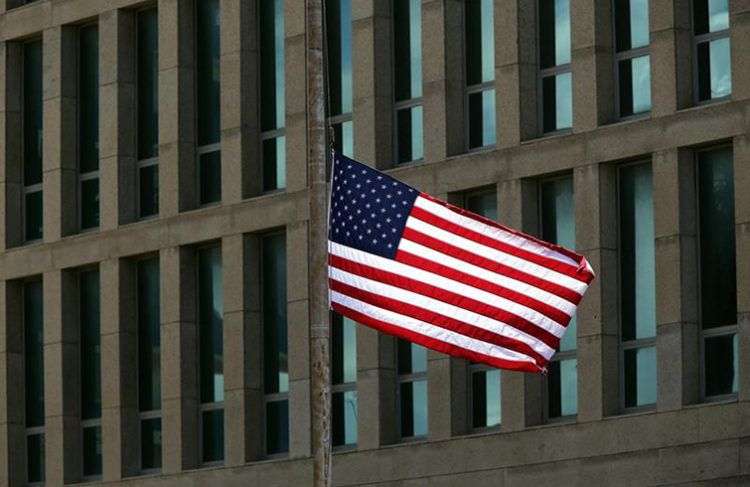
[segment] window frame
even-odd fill
[[[717,40],[725,38],[729,39],[731,53],[731,16],[729,16],[727,28],[720,31],[710,32],[702,34],[696,34],[695,17],[695,2],[700,0],[690,0],[690,24],[692,40],[691,52],[693,57],[692,70],[693,80],[692,84],[693,92],[693,101],[695,106],[701,106],[724,101],[731,100],[732,96],[732,90],[725,96],[700,100],[700,74],[701,72],[698,60],[698,50],[700,45],[706,43],[710,44],[711,41]],[[697,152],[721,148],[722,146],[715,147],[701,150]],[[710,65],[707,68],[710,76]],[[732,66],[730,58],[730,71]]]
[[[617,27],[616,6],[617,0],[611,0],[611,6],[613,67],[615,84],[614,88],[615,106],[615,113],[617,121],[624,121],[644,119],[650,118],[651,113],[653,106],[653,99],[651,101],[649,110],[624,116],[621,112],[620,90],[621,82],[620,69],[619,65],[621,61],[631,60],[637,58],[647,56],[649,57],[649,67],[651,61],[651,34],[649,28],[649,43],[644,46],[629,49],[621,51],[617,51]],[[652,0],[648,0],[648,6],[650,10]],[[649,80],[651,80],[651,69],[649,68]],[[649,25],[651,20],[649,14]]]
[[[429,389],[426,390],[428,394],[426,404],[428,413],[427,416],[427,433],[420,435],[403,436],[402,424],[403,420],[402,416],[403,412],[401,407],[402,399],[401,388],[402,384],[424,381],[426,388],[429,388],[428,376],[429,364],[429,349],[423,346],[405,339],[395,338],[396,358],[395,357],[396,373],[396,412],[398,443],[407,443],[425,440],[429,437]],[[398,340],[402,340],[411,346],[416,345],[425,349],[426,359],[426,366],[424,371],[418,372],[412,372],[405,374],[398,374]]]
[[[622,313],[623,309],[622,296],[622,225],[621,200],[622,191],[621,187],[622,181],[621,173],[625,168],[648,164],[653,176],[653,163],[651,159],[639,159],[619,164],[616,169],[617,173],[616,181],[617,213],[617,281],[618,285],[617,300],[618,332],[618,364],[619,398],[618,403],[620,414],[625,414],[652,411],[656,409],[656,402],[644,405],[627,407],[625,403],[626,398],[625,389],[625,355],[627,351],[653,347],[657,355],[656,372],[656,379],[658,385],[658,351],[656,347],[657,333],[652,337],[638,338],[631,340],[624,340],[622,330]]]
[[[697,300],[697,316],[699,345],[698,349],[699,355],[699,382],[700,390],[699,398],[701,403],[709,403],[731,401],[736,401],[739,397],[739,391],[725,394],[706,396],[706,389],[707,382],[705,372],[706,359],[705,350],[705,343],[708,338],[714,338],[724,336],[739,335],[739,321],[736,314],[734,324],[704,329],[703,325],[702,312],[703,305],[701,297],[702,282],[701,263],[701,223],[702,219],[700,209],[700,154],[729,148],[732,152],[732,165],[734,170],[734,152],[732,142],[727,142],[696,149],[693,153],[694,187],[695,194],[694,205],[696,217],[696,250]],[[735,265],[735,280],[736,276],[736,263]],[[735,255],[738,250],[735,246]],[[740,373],[735,370],[735,374]]]
[[[574,114],[572,56],[572,13],[569,9],[569,22],[571,29],[571,58],[569,63],[552,66],[548,68],[542,68],[541,59],[542,44],[540,36],[541,16],[540,2],[545,0],[535,0],[536,13],[535,38],[537,44],[536,55],[537,111],[537,121],[538,138],[569,134],[573,132]],[[557,128],[551,131],[544,131],[544,93],[543,84],[545,79],[550,77],[555,78],[568,72],[571,76],[571,127],[561,128]]]

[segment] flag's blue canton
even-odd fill
[[[367,166],[336,153],[334,159],[329,227],[329,238],[337,243],[371,253],[390,258],[394,257],[408,217],[418,193],[415,189]]]

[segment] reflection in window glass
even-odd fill
[[[328,55],[327,61],[328,71],[329,91],[330,117],[351,112],[353,103],[352,80],[352,35],[351,0],[326,0],[325,6]]]
[[[731,92],[731,67],[729,25],[728,0],[693,0],[693,22],[697,55],[696,66],[696,71],[698,90],[697,97],[698,101],[705,101],[729,96]]]
[[[652,346],[645,347],[624,350],[624,375],[625,379],[624,404],[626,408],[647,405],[656,403],[657,384],[656,379],[656,348]]]
[[[334,313],[332,320],[332,343],[331,347],[332,363],[332,384],[333,388],[332,401],[332,436],[333,446],[350,445],[356,444],[357,438],[357,395],[356,388],[357,372],[356,357],[357,353],[356,334],[356,323],[350,319]]]
[[[397,367],[399,376],[400,431],[403,438],[427,435],[427,417],[428,413],[427,396],[427,349],[419,345],[403,340],[399,338],[397,344],[398,350]]]
[[[467,78],[469,149],[483,147],[495,144],[496,136],[494,79],[495,75],[494,48],[494,23],[493,0],[467,0],[465,4],[465,12],[466,74]]]
[[[394,45],[394,74],[395,78],[394,91],[396,106],[396,130],[397,162],[400,163],[423,159],[423,116],[421,104],[422,89],[421,0],[394,0],[393,5]]]
[[[649,44],[649,0],[615,0],[614,5],[615,10],[616,48],[618,52],[626,51],[646,46]]]
[[[284,64],[285,60],[284,41],[284,0],[267,0],[260,2],[260,49],[261,101],[260,105],[261,127],[263,142],[262,147],[263,191],[285,188],[286,158],[284,134],[285,120],[285,77]]]
[[[415,106],[410,108],[398,109],[397,114],[398,146],[398,162],[406,162],[423,159],[423,121],[422,106]]]

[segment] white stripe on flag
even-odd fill
[[[527,362],[537,364],[534,359],[523,354],[486,342],[468,337],[440,327],[403,315],[368,304],[337,292],[331,290],[331,297],[332,301],[379,320],[409,331],[471,351],[504,360]]]

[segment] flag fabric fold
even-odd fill
[[[329,213],[328,264],[331,309],[361,324],[444,353],[504,369],[537,372],[544,370],[557,349],[568,324],[594,275],[592,268],[583,256],[553,244],[545,242],[434,198],[387,175],[334,152]]]

